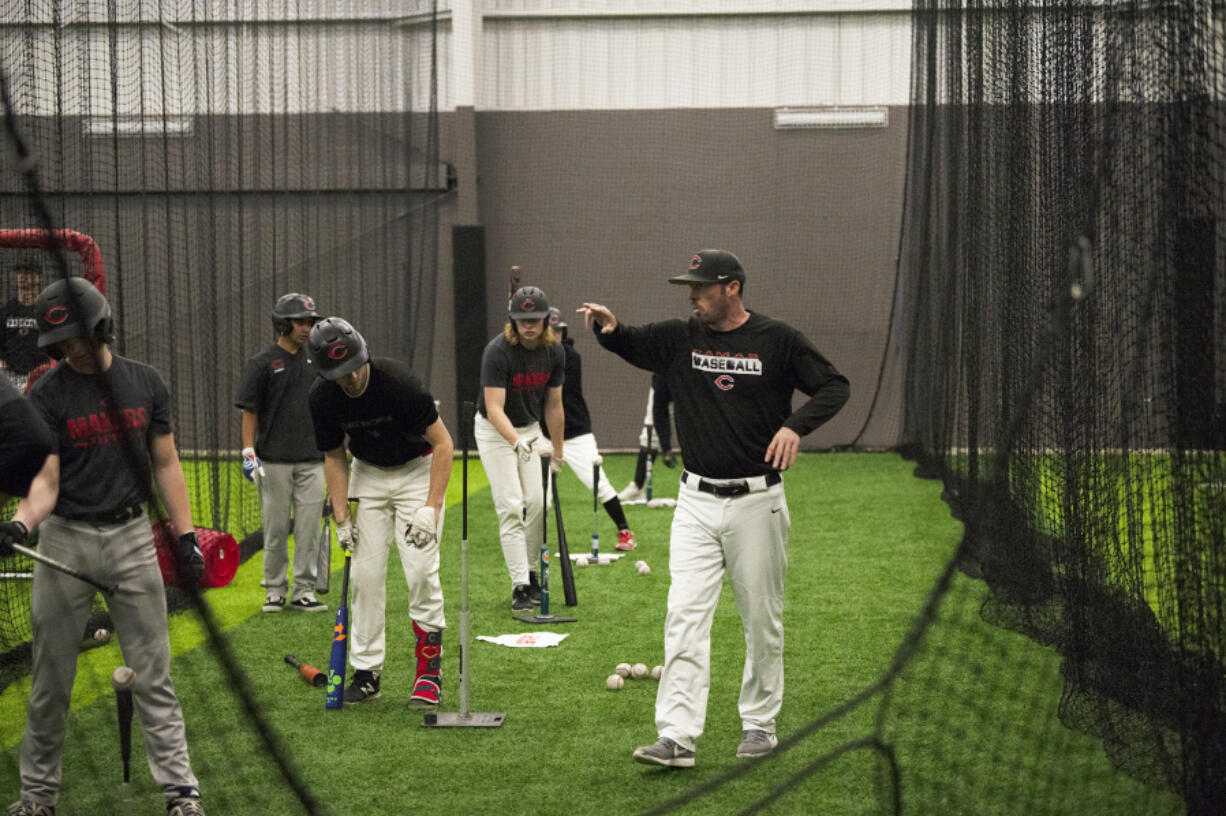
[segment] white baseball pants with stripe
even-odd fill
[[[486,474],[499,522],[500,542],[512,587],[529,584],[529,573],[539,557],[543,534],[543,506],[544,496],[540,456],[534,455],[525,463],[520,461],[515,451],[490,422],[478,413],[474,419],[474,435],[480,459]],[[549,444],[542,434],[538,422],[515,430],[522,439],[537,438],[536,449]]]
[[[709,689],[711,628],[725,570],[729,578],[745,635],[746,653],[738,707],[744,729],[761,730],[773,734],[783,698],[783,608],[790,518],[782,483],[758,492],[723,499],[681,482],[670,538],[670,586],[665,627],[665,662],[655,707],[657,733],[692,751],[704,728]]]
[[[443,519],[440,514],[436,538],[420,550],[404,540],[404,532],[416,510],[425,504],[429,490],[432,454],[394,468],[381,468],[354,458],[349,483],[349,499],[357,501],[354,520],[357,543],[351,564],[352,594],[350,607],[353,616],[349,656],[352,667],[380,673],[384,666],[386,651],[385,622],[387,563],[391,545],[396,543],[409,593],[409,617],[428,632],[445,629],[444,602],[439,573],[439,545],[443,529]]]

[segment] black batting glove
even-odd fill
[[[190,585],[197,585],[204,574],[205,564],[197,535],[195,531],[182,534],[179,538],[179,571],[181,583],[186,587],[189,582],[182,579],[190,578]]]
[[[0,557],[6,557],[15,553],[12,544],[25,545],[28,539],[29,532],[24,523],[14,520],[0,523]]]
[[[663,452],[662,459],[664,465],[670,469],[675,467],[676,463],[676,457],[674,452],[672,450]]]

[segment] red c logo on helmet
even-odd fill
[[[734,386],[735,382],[733,377],[727,374],[723,374],[715,378],[714,382],[717,387],[722,390],[727,391],[731,390]]]
[[[522,311],[534,311],[536,307],[535,302],[529,298],[522,301],[520,307]]]
[[[689,266],[689,270],[694,270],[698,268],[701,264],[702,259],[699,255],[695,254],[692,258]]]
[[[57,325],[61,324],[67,320],[69,313],[65,305],[56,304],[48,308],[44,315],[44,320],[51,325]]]
[[[348,356],[349,350],[344,342],[338,342],[329,347],[328,352],[329,359],[340,360]]]
[[[313,299],[309,298],[304,298],[303,305],[306,310],[311,311],[315,311],[316,308]]]

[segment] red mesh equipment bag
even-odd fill
[[[195,527],[206,566],[200,584],[202,588],[215,588],[227,586],[235,575],[240,562],[238,545],[233,536],[226,532],[209,528]],[[169,519],[163,519],[152,526],[159,565],[165,586],[177,586],[176,551],[178,539]]]

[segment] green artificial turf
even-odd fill
[[[283,660],[285,653],[326,669],[342,561],[336,550],[328,613],[261,615],[260,555],[242,567],[231,586],[206,593],[276,739],[328,813],[569,814],[640,813],[687,795],[745,766],[733,756],[741,734],[736,705],[744,653],[740,621],[726,583],[714,620],[709,714],[693,770],[667,772],[631,762],[634,747],[654,740],[654,680],[631,680],[622,691],[608,692],[603,683],[618,662],[663,663],[662,634],[666,602],[669,510],[632,506],[626,511],[640,548],[613,565],[575,569],[579,605],[564,607],[558,561],[554,559],[552,612],[579,618],[575,623],[533,627],[511,619],[510,588],[498,541],[495,513],[477,461],[470,462],[469,546],[472,635],[548,630],[568,634],[558,648],[514,649],[477,641],[472,645],[471,712],[505,712],[505,723],[497,729],[425,729],[420,712],[407,708],[414,667],[404,579],[394,553],[388,567],[387,657],[380,700],[326,712],[323,690],[309,687]],[[912,465],[893,454],[805,454],[785,477],[792,522],[786,611],[786,693],[778,731],[783,740],[877,682],[890,665],[962,534],[940,499],[941,484],[912,477]],[[192,757],[210,813],[269,816],[302,812],[252,728],[190,615],[176,615],[172,629],[173,674],[187,720]],[[806,766],[842,745],[873,733],[879,706],[866,703],[676,813],[737,813],[797,775],[770,813],[856,814],[878,812],[882,763],[871,751],[850,751],[811,776]],[[113,704],[104,680],[120,659],[112,644],[84,655],[70,728],[61,812],[75,815],[112,807],[120,793]],[[458,709],[461,508],[459,462],[449,492],[442,570],[449,628],[443,645],[444,712]],[[589,548],[593,520],[591,496],[570,473],[559,477],[567,533],[573,552]],[[22,721],[13,700],[29,693],[14,685],[0,697],[0,729],[6,746],[0,771],[15,769],[15,734]],[[948,771],[904,733],[899,740],[916,791]],[[1053,709],[1061,688],[1044,689],[1052,704],[1037,713],[1014,698],[1000,700],[1010,727],[1039,715],[1043,729],[1063,730]],[[949,672],[941,676],[950,705],[971,699],[990,711],[994,700],[977,698],[977,677]],[[902,677],[899,711],[936,704],[927,677]],[[151,813],[159,794],[144,765],[138,732],[132,795]],[[608,456],[604,462],[616,488],[624,487],[633,471],[633,456]],[[1137,785],[1098,756],[1104,786],[1125,795]],[[675,496],[679,470],[657,469],[657,496]],[[598,519],[602,550],[613,551],[615,528],[601,509]],[[1059,658],[1030,643],[1035,659],[1054,666]],[[994,637],[1025,640],[979,622]],[[653,568],[645,577],[632,568],[640,558]],[[0,794],[10,793],[14,781],[0,778]],[[1091,756],[1097,741],[1079,735]],[[987,693],[1015,695],[1007,686]]]

